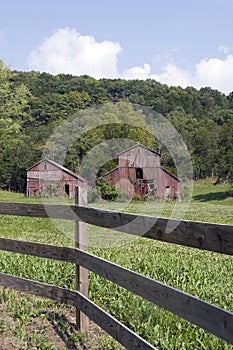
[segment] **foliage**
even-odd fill
[[[108,148],[108,140],[119,138],[127,138],[143,144],[158,151],[162,154],[163,166],[174,173],[174,163],[166,149],[146,131],[147,119],[143,125],[138,125],[134,115],[122,105],[122,111],[114,116],[110,113],[109,102],[113,108],[115,102],[124,101],[147,107],[164,116],[171,122],[182,136],[189,150],[193,165],[195,179],[205,178],[210,176],[221,181],[233,181],[232,161],[233,149],[232,135],[233,119],[233,92],[227,96],[209,87],[204,87],[199,90],[192,87],[169,87],[151,79],[144,81],[137,80],[105,79],[97,80],[88,76],[82,76],[78,77],[67,74],[54,75],[32,71],[28,72],[13,71],[0,60],[0,188],[24,192],[26,184],[26,169],[36,162],[41,158],[46,142],[55,129],[71,115],[76,112],[98,104],[107,103],[103,118],[112,124],[98,126],[94,114],[92,120],[91,131],[86,131],[68,150],[64,165],[74,171],[79,171],[83,159],[91,149],[105,142],[103,147]],[[49,144],[50,158],[55,160],[64,147],[67,138],[61,138],[60,145]],[[103,169],[100,169],[97,177],[114,167],[114,160],[104,163]],[[125,111],[136,127],[128,127],[123,118]]]
[[[58,191],[60,184],[56,182],[54,184],[50,184],[46,186],[46,190],[45,191],[42,195],[44,197],[58,196]]]
[[[131,191],[127,191],[123,185],[117,185],[116,187],[118,195],[117,200],[117,201],[122,202],[126,202],[130,200],[132,196],[132,195]]]
[[[101,195],[101,198],[108,201],[114,201],[117,199],[118,195],[118,193],[115,185],[113,185],[111,186],[108,181],[104,179],[100,179],[97,184],[99,187]]]

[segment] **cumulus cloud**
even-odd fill
[[[192,76],[190,72],[186,70],[179,68],[174,64],[169,63],[165,66],[164,71],[160,74],[156,75],[152,75],[154,79],[162,83],[166,83],[168,85],[179,85],[183,87],[189,85],[192,78]]]
[[[45,38],[39,48],[30,53],[28,59],[28,65],[29,69],[32,69],[49,72],[53,74],[64,73],[68,73],[76,75],[81,75],[86,74],[96,78],[107,77],[115,77],[117,74],[117,58],[122,49],[119,43],[110,41],[97,42],[93,36],[82,35],[74,29],[66,28],[62,29],[58,29],[54,34],[47,38]]]
[[[195,76],[193,80],[194,85],[198,87],[205,86],[210,86],[223,92],[228,93],[233,91],[233,84],[232,80],[233,74],[233,55],[229,55],[224,59],[214,58],[206,59],[202,59],[196,66]]]
[[[162,73],[160,74],[152,74],[151,71],[152,70],[150,65],[148,64],[144,64],[143,67],[137,66],[135,66],[123,72],[122,77],[128,79],[143,79],[141,80],[150,79],[154,79],[162,83],[164,83],[168,85],[176,85],[185,86],[189,85],[190,81],[192,77],[191,73],[187,70],[179,69],[176,65],[169,63],[164,68]]]
[[[146,79],[150,77],[151,70],[151,66],[149,64],[145,63],[143,66],[144,67],[136,66],[135,66],[129,69],[123,71],[125,72],[122,73],[122,77],[126,79],[142,79],[142,80]]]
[[[118,58],[122,50],[121,46],[118,42],[108,41],[97,42],[94,36],[82,35],[75,30],[77,29],[63,28],[56,31],[49,37],[45,38],[39,47],[30,53],[28,60],[28,65],[29,69],[49,72],[53,74],[66,73],[77,75],[82,75],[86,74],[98,78],[116,78],[118,77],[126,79],[154,79],[164,84],[183,87],[192,86],[198,88],[208,86],[219,90],[227,94],[233,91],[233,85],[232,81],[233,71],[233,55],[229,54],[229,50],[224,45],[217,48],[226,56],[223,59],[215,58],[202,59],[197,63],[192,72],[169,62],[165,64],[161,72],[152,72],[151,64],[145,63],[141,66],[133,66],[120,73],[118,69]]]
[[[155,79],[155,80],[170,86],[180,86],[184,88],[188,86],[193,86],[198,89],[202,87],[210,86],[211,88],[216,89],[226,94],[228,94],[233,91],[233,84],[232,80],[233,74],[233,55],[227,55],[227,57],[223,59],[216,58],[204,59],[197,63],[193,73],[187,70],[180,68],[174,64],[169,63],[164,66],[163,71],[159,74],[155,74],[151,73],[151,66],[145,63],[143,67],[134,67],[125,72],[124,74],[127,79]]]

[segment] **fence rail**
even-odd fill
[[[200,327],[233,345],[233,313],[191,295],[125,268],[95,256],[82,249],[15,240],[6,238],[0,238],[0,249],[13,252],[75,263],[78,266],[91,271],[162,307]],[[43,205],[33,204],[7,203],[0,203],[0,214],[40,217],[49,217],[79,221],[133,234],[144,227],[143,237],[169,242],[233,255],[233,226],[187,221],[183,221],[175,229],[173,233],[165,234],[165,228],[169,220],[158,218],[106,211],[78,205],[68,207],[60,205],[46,205],[46,209]],[[0,285],[61,301],[73,305],[79,310],[95,322],[128,349],[155,349],[154,347],[89,300],[86,296],[79,291],[75,291],[18,277],[0,273]]]
[[[79,292],[43,283],[30,280],[20,277],[0,273],[0,281],[2,286],[9,287],[13,289],[39,296],[52,299],[66,304],[75,306],[86,315],[128,349],[139,349],[151,350],[156,349],[142,338],[129,329],[113,317],[88,299]]]
[[[182,245],[226,254],[233,255],[233,225],[217,224],[184,220],[180,221],[173,219],[160,218],[151,216],[124,213],[105,210],[77,205],[69,206],[62,205],[11,203],[0,203],[0,214],[48,218],[48,217],[58,219],[81,221],[98,226],[112,229],[118,231],[148,238]],[[166,228],[169,223],[174,223],[175,229],[171,232],[166,233]]]

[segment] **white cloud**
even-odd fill
[[[161,74],[157,75],[152,75],[153,78],[162,83],[164,83],[171,86],[172,85],[178,85],[183,87],[189,85],[192,78],[192,76],[190,72],[186,70],[179,68],[174,64],[169,63],[165,66],[164,70]]]
[[[151,73],[151,66],[145,63],[143,67],[134,67],[125,72],[129,73],[126,78],[129,79],[139,78],[144,79],[155,79],[155,80],[170,86],[180,86],[184,88],[188,86],[193,86],[198,89],[202,87],[210,86],[211,88],[216,89],[226,94],[228,94],[233,91],[233,55],[229,55],[224,59],[214,58],[206,59],[202,59],[195,67],[194,73],[192,73],[188,70],[185,70],[180,68],[174,64],[169,63],[164,66],[163,71],[159,74],[155,74]]]
[[[205,86],[209,86],[213,88],[217,89],[227,94],[233,91],[233,79],[232,81],[233,73],[233,55],[229,55],[224,59],[213,58],[207,59],[202,59],[196,66],[195,76],[193,80],[194,85],[198,87]]]
[[[62,29],[58,29],[52,36],[45,38],[40,47],[29,54],[28,61],[28,65],[29,69],[32,69],[49,72],[53,74],[64,73],[69,73],[77,75],[81,75],[85,74],[90,75],[96,78],[107,77],[113,77],[117,76],[117,58],[122,49],[119,43],[110,41],[97,42],[93,36],[82,35],[74,29],[66,28]]]
[[[35,50],[31,52],[28,58],[28,65],[29,69],[49,72],[53,74],[64,73],[68,73],[76,75],[82,75],[86,74],[98,78],[115,78],[120,77],[126,79],[154,79],[162,83],[169,85],[185,87],[189,86],[193,86],[197,88],[208,86],[228,94],[233,91],[233,55],[229,54],[228,48],[220,45],[219,49],[227,56],[223,59],[215,58],[203,59],[195,65],[193,72],[183,69],[172,62],[171,57],[169,62],[165,64],[162,72],[152,72],[151,64],[145,63],[141,66],[134,66],[119,73],[118,68],[118,57],[122,50],[121,46],[118,42],[108,41],[97,42],[94,36],[82,35],[74,29],[65,28],[59,29],[49,37],[44,39],[41,45]]]
[[[136,66],[135,66],[129,69],[124,71],[122,75],[122,78],[129,79],[142,79],[142,80],[146,79],[150,76],[151,70],[151,66],[148,64],[146,63],[142,66],[144,67]]]
[[[154,79],[158,81],[159,82],[169,85],[174,85],[187,86],[192,78],[191,73],[188,71],[181,69],[179,69],[176,65],[169,63],[165,66],[163,72],[160,74],[152,74],[151,71],[151,66],[147,63],[142,66],[144,67],[136,66],[135,66],[123,72],[122,77],[126,79],[143,79],[141,80],[150,79]]]

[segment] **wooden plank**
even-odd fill
[[[46,205],[46,209],[44,205],[34,204],[9,203],[0,203],[0,214],[41,217],[47,217],[72,220],[80,220],[90,224],[112,229],[118,231],[153,239],[207,250],[233,255],[233,225],[216,224],[184,220],[180,221],[172,219],[160,218],[155,217],[117,212],[113,212],[99,209],[80,206],[50,205]],[[174,223],[175,229],[171,232],[166,232],[167,223]]]
[[[112,282],[127,289],[128,290],[157,305],[175,314],[200,327],[222,339],[232,344],[233,344],[233,313],[179,290],[120,266],[89,254],[79,251],[77,254],[77,261],[91,271]]]
[[[184,292],[178,290],[130,270],[80,250],[74,248],[60,247],[38,243],[33,243],[8,239],[4,238],[0,238],[0,248],[5,250],[44,257],[74,262],[99,275],[137,294],[145,299],[158,305],[172,312],[228,342],[233,344],[233,313],[218,307]]]
[[[87,251],[88,242],[87,223],[80,221],[76,221],[75,226],[75,245],[79,250]],[[80,265],[76,264],[76,288],[80,293],[86,297],[88,297],[88,270],[84,268]],[[80,332],[84,332],[88,330],[89,326],[89,320],[87,316],[77,308],[76,311],[76,325]],[[75,204],[78,205],[87,206],[87,190],[79,186],[75,187]]]
[[[77,216],[74,214],[74,210],[70,206],[66,205],[44,204],[36,204],[18,203],[14,203],[0,202],[0,214],[19,216],[37,217],[42,218],[51,218],[60,219],[73,220],[77,220]]]
[[[118,231],[140,236],[156,240],[197,248],[223,253],[233,255],[233,225],[217,224],[184,220],[181,221],[172,219],[160,218],[149,216],[140,215],[117,212],[113,212],[94,208],[79,207],[73,208],[79,219],[90,224],[112,229]],[[169,223],[170,228],[173,223],[174,230],[171,232],[166,232],[166,228]]]
[[[80,293],[76,291],[72,291],[67,289],[39,282],[33,281],[23,278],[0,273],[0,285],[24,292],[30,293],[39,296],[52,299],[58,301],[74,306],[78,308],[97,324],[109,334],[115,338],[119,342],[128,349],[156,350],[156,348],[122,324],[109,314],[96,305]]]
[[[10,274],[0,273],[0,285],[5,287],[9,287],[9,288],[39,296],[46,298],[52,299],[69,305],[75,305],[75,295],[71,293],[66,293],[66,289],[51,285],[39,282],[34,281],[21,277],[9,275]]]
[[[24,254],[46,258],[65,261],[74,263],[76,262],[75,255],[75,249],[70,247],[55,246],[55,245],[41,243],[24,241],[22,240],[17,240],[6,238],[0,238],[0,250],[10,251],[16,253]]]

